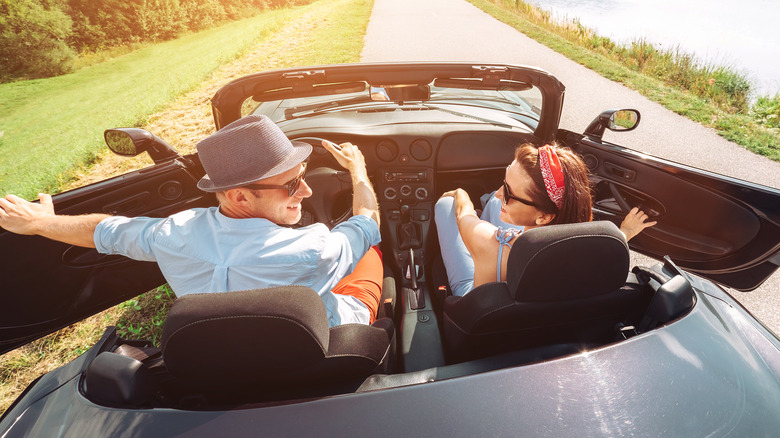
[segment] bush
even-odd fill
[[[96,50],[116,46],[141,40],[141,34],[135,22],[135,10],[143,6],[143,0],[67,0],[65,9],[73,21],[73,31],[69,39],[69,44],[79,52]]]
[[[46,77],[70,72],[77,53],[66,44],[71,31],[72,21],[61,9],[62,5],[55,0],[0,0],[0,78],[4,79],[24,77],[35,78]]]
[[[732,107],[736,112],[743,113],[747,111],[748,107],[749,98],[751,91],[751,84],[745,76],[725,68],[716,68],[713,74],[715,81],[715,87],[723,91],[726,97],[726,104]]]
[[[145,40],[156,41],[168,40],[176,37],[181,31],[186,29],[184,25],[184,20],[185,16],[184,11],[181,7],[178,0],[144,0],[143,5],[135,10],[135,16],[140,27],[140,32],[143,36]]]
[[[181,5],[184,12],[185,25],[191,30],[195,31],[208,28],[220,22],[226,18],[226,13],[220,2],[216,0],[182,0]]]

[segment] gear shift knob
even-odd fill
[[[409,205],[405,204],[400,206],[400,215],[401,223],[407,223],[411,222],[410,213],[410,209]]]

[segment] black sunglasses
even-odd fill
[[[502,183],[503,193],[503,203],[506,205],[510,199],[515,200],[525,205],[539,208],[534,202],[523,199],[513,194],[508,185],[505,178]],[[507,171],[508,173],[509,166],[507,166]]]
[[[257,184],[250,184],[243,187],[254,190],[273,189],[288,189],[288,197],[293,197],[299,188],[301,182],[305,177],[307,163],[304,162],[302,171],[298,176],[286,183],[281,185]]]

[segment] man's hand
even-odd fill
[[[350,143],[344,143],[339,146],[327,141],[323,141],[322,145],[335,157],[338,162],[350,172],[353,188],[353,213],[359,215],[363,215],[371,218],[379,224],[378,201],[368,176],[364,157],[361,151],[355,146]]]
[[[47,194],[39,194],[39,204],[29,202],[14,195],[9,195],[4,198],[0,198],[0,227],[14,233],[26,235],[38,235],[73,245],[91,248],[95,247],[93,237],[97,224],[109,216],[104,214],[91,214],[79,216],[55,215],[51,196]]]
[[[39,234],[41,220],[55,216],[53,204],[51,196],[47,194],[39,194],[38,196],[40,203],[38,204],[27,201],[14,195],[8,195],[4,198],[0,198],[0,227],[14,233],[28,235]]]
[[[646,228],[656,225],[658,221],[645,222],[649,216],[635,206],[627,215],[621,224],[620,229],[626,237],[627,241],[637,235]]]
[[[366,167],[364,156],[357,146],[350,143],[345,143],[338,145],[324,140],[322,143],[323,147],[331,153],[335,157],[339,164],[352,173],[356,171],[361,172],[365,175]]]

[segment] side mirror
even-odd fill
[[[592,138],[598,140],[602,138],[605,128],[617,132],[629,131],[635,129],[638,125],[641,117],[638,110],[630,109],[619,109],[617,110],[609,110],[605,111],[595,118],[585,130],[584,135]]]
[[[106,143],[111,151],[122,156],[135,156],[147,151],[155,164],[157,164],[175,159],[180,157],[177,151],[164,141],[155,135],[145,130],[138,128],[116,128],[105,130],[104,135]]]

